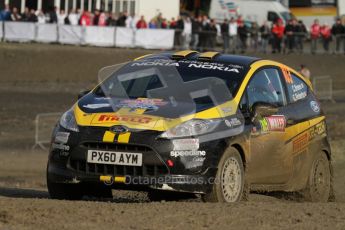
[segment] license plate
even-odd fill
[[[142,154],[140,153],[117,152],[93,150],[88,150],[87,157],[87,163],[106,164],[117,165],[136,166],[142,166]]]

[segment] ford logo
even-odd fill
[[[124,133],[128,132],[128,128],[124,126],[116,125],[117,126],[112,126],[110,129],[111,132],[118,133]]]

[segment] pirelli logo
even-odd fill
[[[152,118],[148,117],[138,116],[127,116],[129,115],[124,116],[118,115],[107,114],[103,114],[98,117],[97,122],[101,123],[114,122],[118,122],[122,121],[126,122],[142,124],[147,124],[152,121]]]

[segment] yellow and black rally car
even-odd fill
[[[147,55],[130,62],[102,69],[99,74],[100,84],[92,90],[81,93],[78,102],[62,116],[53,133],[47,169],[47,183],[50,196],[57,199],[80,199],[84,196],[112,197],[112,189],[146,190],[152,200],[166,199],[183,194],[201,194],[205,201],[226,202],[233,202],[245,199],[250,191],[299,191],[307,200],[325,202],[333,198],[331,156],[330,146],[328,141],[325,119],[310,82],[294,70],[280,63],[251,57],[221,54],[214,52],[181,51],[176,53],[164,53]]]

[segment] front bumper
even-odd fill
[[[159,133],[154,131],[145,131],[136,133],[132,132],[129,143],[117,143],[116,140],[112,143],[104,143],[102,140],[104,133],[108,129],[100,127],[81,127],[79,133],[70,132],[59,126],[57,126],[53,134],[52,144],[49,157],[49,161],[47,171],[49,180],[58,183],[78,183],[89,182],[104,183],[114,187],[121,187],[125,189],[130,189],[137,188],[137,190],[149,187],[159,189],[198,193],[205,193],[209,192],[216,174],[218,162],[224,147],[219,140],[200,144],[199,149],[207,154],[203,157],[197,156],[177,156],[170,153],[174,150],[171,140],[157,139]],[[138,152],[143,154],[143,167],[113,165],[97,164],[87,163],[87,150],[91,149],[127,152]],[[67,143],[55,143],[55,136],[57,132],[69,132],[69,137]],[[169,160],[173,161],[174,165],[169,167],[166,162]],[[108,177],[107,181],[101,180]]]

